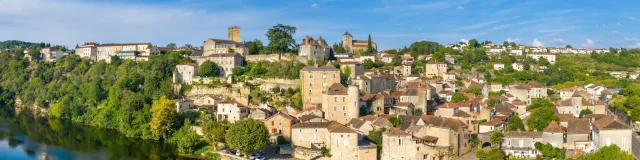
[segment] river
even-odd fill
[[[0,159],[5,160],[53,159],[56,160],[82,160],[141,159],[189,159],[174,154],[175,150],[172,146],[158,142],[125,137],[125,136],[115,131],[70,123],[55,119],[14,118],[10,119],[0,119]]]

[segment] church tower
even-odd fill
[[[234,41],[236,42],[240,42],[240,27],[238,26],[230,26],[228,29],[228,40]]]
[[[344,33],[343,37],[342,41],[343,39],[343,46],[348,52],[352,50],[353,48],[353,39],[351,34],[348,31]]]

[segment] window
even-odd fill
[[[347,138],[344,142],[344,146],[348,146],[349,144],[349,140]]]
[[[606,145],[610,145],[611,143],[610,138],[607,138],[606,141]]]
[[[343,102],[346,102],[346,97],[342,97]]]
[[[316,132],[314,135],[314,140],[318,140],[318,134]]]
[[[326,82],[323,82],[322,85],[324,88],[326,86]]]
[[[334,106],[334,111],[337,111],[337,106]]]
[[[313,86],[313,82],[310,82],[309,85],[311,88]]]
[[[313,79],[313,74],[309,74],[309,78],[312,79]]]
[[[345,106],[342,107],[343,109],[344,112],[346,109],[346,107]]]
[[[336,139],[336,146],[339,146],[340,142],[340,139]],[[341,152],[341,154],[342,154],[342,153]]]
[[[402,145],[402,139],[399,138],[398,141],[398,145]]]
[[[324,74],[323,73],[322,78],[326,78],[326,74]]]
[[[511,145],[511,141],[509,140],[507,140],[507,145],[510,146]]]
[[[338,98],[337,96],[335,97],[334,98],[334,102],[337,102]]]
[[[271,121],[272,126],[276,125],[275,124],[274,121]]]

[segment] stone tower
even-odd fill
[[[347,95],[348,99],[348,103],[350,103],[351,104],[347,104],[349,108],[349,112],[347,116],[348,117],[347,122],[353,118],[359,118],[359,107],[360,109],[359,93],[358,86],[354,85],[348,85],[348,90]]]
[[[230,26],[228,29],[228,39],[232,41],[239,42],[240,42],[240,27],[238,26]]]
[[[353,39],[351,34],[348,31],[344,33],[342,41],[343,41],[343,46],[349,53],[353,47]]]

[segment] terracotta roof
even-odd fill
[[[357,133],[356,131],[348,127],[334,121],[329,121],[331,122],[305,122],[296,124],[291,127],[294,128],[327,128],[329,132],[340,133]]]
[[[340,70],[332,66],[317,66],[319,67],[311,66],[307,66],[303,68],[303,71],[338,71]]]
[[[333,83],[328,89],[326,93],[328,95],[345,95],[347,94],[347,90],[346,89],[342,84],[338,83]]]
[[[588,115],[584,115],[583,118],[584,119],[590,119],[594,118],[595,120],[599,120],[600,118],[607,117],[607,115],[603,114],[586,114]]]
[[[425,126],[426,125],[441,127],[447,128],[455,131],[459,131],[462,127],[466,126],[463,122],[457,119],[441,117],[434,116],[428,115],[423,115],[419,118],[425,122]]]
[[[471,115],[463,111],[460,110],[458,111],[454,114],[452,115],[455,117],[461,117],[465,118],[467,117],[471,117]]]
[[[543,132],[558,133],[563,133],[563,130],[560,128],[555,120],[554,120],[549,123],[549,125],[545,128],[544,128]]]
[[[280,112],[277,113],[272,116],[266,119],[270,119],[277,116],[281,116],[290,120],[295,120],[296,118],[290,115]]]
[[[303,122],[310,120],[314,118],[322,118],[320,117],[319,117],[313,114],[308,114],[306,115],[301,116],[300,115],[299,120]]]
[[[517,137],[534,138],[541,138],[542,136],[542,132],[530,132],[512,131],[508,131],[504,133],[504,137]]]
[[[570,120],[568,123],[567,130],[567,134],[589,134],[590,132],[590,124],[588,119],[573,119],[575,120]]]
[[[359,119],[353,118],[349,121],[348,125],[351,127],[355,128],[359,128],[366,123],[365,122],[365,121]]]
[[[488,121],[481,124],[479,125],[492,126],[496,126],[504,123],[504,121],[496,118],[495,118],[492,120]]]
[[[567,122],[575,118],[573,114],[556,114],[559,118],[561,122]]]
[[[513,105],[525,105],[525,103],[517,98],[515,99],[511,102]]]
[[[439,105],[435,108],[458,108],[459,106],[455,103],[449,103],[451,102],[443,104],[441,105]]]
[[[600,119],[593,122],[593,126],[594,126],[601,130],[607,130],[626,129],[632,129],[628,126],[627,126],[622,122],[618,120],[616,120],[609,116],[605,116],[607,117],[600,118]]]
[[[314,106],[310,106],[312,107],[309,107],[297,112],[296,114],[300,114],[308,111],[314,110],[317,108]]]
[[[398,129],[392,128],[389,129],[382,134],[384,134],[388,136],[410,136],[412,135],[408,133]]]

